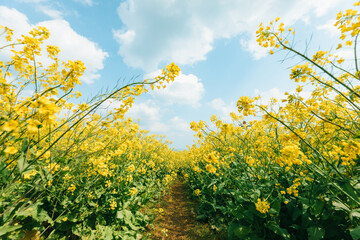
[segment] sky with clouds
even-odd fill
[[[294,27],[296,31],[294,42],[295,47],[302,52],[306,51],[310,54],[320,49],[325,50],[335,49],[338,41],[338,32],[333,26],[338,10],[351,8],[352,0],[251,0],[193,0],[189,1],[173,0],[0,0],[0,24],[15,29],[15,37],[26,33],[35,26],[45,26],[50,30],[51,36],[45,44],[57,45],[61,50],[60,59],[82,60],[88,68],[81,79],[83,83],[78,89],[85,96],[93,96],[101,89],[111,88],[120,82],[125,84],[135,78],[141,79],[156,76],[166,64],[174,62],[180,66],[182,72],[173,83],[164,89],[154,91],[139,97],[127,115],[138,121],[141,127],[157,134],[166,135],[176,149],[185,149],[187,145],[193,144],[193,134],[189,127],[191,121],[209,120],[211,115],[215,114],[226,121],[230,120],[229,113],[236,110],[236,102],[239,97],[245,95],[254,96],[259,95],[263,96],[263,101],[272,97],[281,97],[285,91],[292,92],[296,86],[289,79],[289,69],[300,61],[294,57],[284,61],[288,57],[282,52],[272,55],[257,45],[255,33],[261,22],[267,23],[279,16],[287,27]],[[10,53],[2,50],[0,57],[6,59]],[[343,56],[352,57],[346,47],[342,52]],[[0,38],[0,45],[4,45],[4,40]]]

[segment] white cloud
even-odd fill
[[[214,99],[209,103],[210,107],[216,110],[217,114],[223,121],[230,122],[232,121],[230,115],[231,112],[233,112],[237,113],[236,103],[234,102],[232,102],[228,104],[221,98],[218,98]]]
[[[149,100],[144,102],[138,103],[134,103],[133,105],[126,114],[127,117],[131,117],[135,120],[140,119],[141,124],[150,125],[153,123],[160,121],[161,116],[160,115],[160,108],[151,100]]]
[[[174,82],[168,84],[166,88],[156,89],[150,93],[155,99],[161,102],[165,105],[179,104],[180,105],[189,105],[195,108],[201,106],[200,102],[202,98],[205,91],[204,86],[199,78],[192,74],[187,75],[180,72],[179,76],[175,78]],[[146,76],[148,78],[152,78],[160,74],[162,72],[159,70],[151,73]]]
[[[191,132],[190,125],[187,121],[177,116],[176,116],[169,120],[172,129],[174,132],[185,133],[183,134]]]
[[[40,5],[36,8],[40,11],[46,15],[54,19],[61,19],[63,15],[63,13],[62,12],[55,9],[49,6],[45,5]]]
[[[18,11],[14,8],[9,8],[4,6],[0,6],[0,23],[1,25],[9,27],[13,29],[16,29],[15,36],[15,37],[19,37],[21,32],[21,34],[22,34],[31,30],[31,27],[28,19],[25,15]]]
[[[91,0],[74,0],[75,2],[79,2],[84,5],[93,6],[93,1]]]
[[[346,63],[353,63],[355,58],[354,53],[354,49],[351,47],[344,47],[342,48],[338,50],[337,50],[335,54],[340,57],[344,59]]]
[[[230,116],[230,112],[238,113],[236,105],[236,102],[233,102],[227,103],[221,98],[217,98],[209,102],[210,107],[216,111],[216,116],[217,114],[220,118],[220,119],[226,122],[231,122],[232,120]],[[284,105],[280,100],[285,98],[287,97],[283,94],[286,93],[277,88],[272,88],[266,91],[261,91],[257,89],[254,90],[254,93],[252,97],[258,96],[262,97],[255,103],[259,104],[263,104],[266,105],[270,103],[270,98],[275,98],[280,101],[276,104],[280,105]],[[305,89],[299,94],[305,99],[311,97],[311,92],[309,89]],[[289,93],[294,94],[296,89],[292,89]],[[275,109],[277,110],[276,106]]]
[[[267,104],[269,103],[271,98],[275,98],[279,100],[284,97],[284,92],[281,91],[277,88],[272,88],[266,91],[261,91],[257,89],[254,90],[254,95],[256,96],[260,96],[261,98],[259,101],[259,103],[263,104]]]
[[[55,45],[59,47],[61,51],[59,55],[59,60],[80,60],[84,62],[86,67],[84,75],[81,79],[84,82],[91,83],[100,77],[99,70],[103,69],[105,60],[108,56],[108,53],[104,52],[97,44],[82,36],[73,30],[68,22],[64,20],[58,19],[40,22],[36,24],[31,24],[26,16],[15,9],[11,9],[0,5],[0,24],[14,29],[14,35],[13,39],[19,38],[21,34],[26,34],[34,27],[39,26],[43,26],[49,29],[51,35],[49,39],[45,41],[44,45]],[[46,53],[44,53],[38,60],[45,65],[47,64]],[[10,53],[3,50],[0,54],[4,57],[8,57]],[[4,45],[5,41],[0,41],[0,45]]]
[[[26,3],[41,3],[49,1],[47,0],[17,0],[15,1]]]
[[[322,25],[317,26],[318,31],[319,30],[322,30],[329,34],[333,37],[335,36],[339,36],[340,31],[335,25],[334,27],[335,21],[333,20],[331,20],[326,23]]]
[[[150,130],[151,133],[163,135],[166,134],[167,139],[174,141],[174,147],[178,148],[182,148],[187,143],[192,141],[193,134],[190,128],[190,123],[178,116],[175,116],[168,120],[165,120],[164,113],[166,110],[160,107],[159,103],[156,103],[152,100],[146,100],[148,101],[138,103],[134,103],[133,107],[129,109],[125,116],[130,117],[135,121],[139,120],[139,124],[142,129]]]
[[[61,58],[64,60],[70,59],[73,60],[82,60],[87,68],[84,75],[81,80],[87,83],[92,83],[96,79],[100,78],[99,70],[103,69],[105,60],[108,56],[108,53],[104,52],[97,44],[89,40],[85,37],[80,35],[73,30],[68,22],[64,20],[52,20],[38,23],[37,25],[46,27],[50,30],[51,36],[46,42],[46,44],[57,45],[61,50]]]
[[[135,36],[135,32],[131,30],[126,31],[116,30],[112,32],[113,33],[116,39],[119,43],[123,45],[127,44],[131,44],[134,40]]]
[[[276,0],[268,1],[256,0],[252,1],[242,0],[212,1],[200,0],[196,1],[164,0],[151,1],[141,0],[128,0],[121,3],[118,9],[118,14],[124,26],[122,29],[113,31],[114,37],[119,43],[119,53],[128,65],[151,71],[157,68],[160,63],[173,61],[179,64],[191,64],[206,59],[206,54],[213,49],[214,42],[218,39],[230,38],[240,34],[247,37],[241,40],[241,45],[258,58],[264,56],[264,50],[257,47],[255,40],[255,33],[260,22],[268,22],[278,16],[288,25],[301,21],[308,22],[313,17],[323,16],[331,9],[342,4],[342,0],[319,0],[315,1],[301,0],[292,1],[286,0]]]
[[[42,13],[54,19],[60,19],[63,17],[63,13],[60,11],[52,7],[54,5],[58,5],[58,3],[54,1],[44,0],[16,0],[17,2],[29,4],[37,11]]]
[[[165,122],[163,118],[165,110],[161,108],[159,104],[156,103],[152,100],[146,100],[148,101],[133,104],[132,108],[129,109],[125,116],[130,117],[135,121],[139,120],[140,126],[145,129],[149,130],[154,133],[164,134],[170,132],[181,132],[188,131],[190,126],[188,122],[181,118],[176,116]]]
[[[260,91],[257,89],[254,90],[254,95],[256,96],[260,96],[261,98],[258,103],[260,104],[264,104],[265,105],[269,103],[271,98],[274,98],[280,101],[277,103],[281,104],[280,100],[283,99],[287,98],[287,96],[283,94],[286,93],[282,91],[277,88],[272,88],[266,91]],[[299,95],[305,99],[307,99],[311,97],[312,89],[311,87],[309,88],[305,86],[305,87],[303,90]],[[295,89],[293,89],[287,92],[290,94],[294,94],[296,92]]]

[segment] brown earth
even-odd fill
[[[188,193],[187,193],[185,184],[178,180],[173,183],[168,194],[164,196],[162,200],[157,203],[157,216],[153,223],[149,233],[147,234],[146,239],[163,240],[167,239],[172,240],[195,240],[208,239],[206,240],[225,239],[214,234],[211,230],[208,224],[196,222],[196,214],[194,209],[196,208],[197,204],[194,200],[190,199]]]

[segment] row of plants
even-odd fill
[[[339,29],[341,41],[334,53],[320,50],[311,55],[303,53],[293,47],[292,40],[295,32],[276,19],[266,26],[261,24],[257,33],[257,40],[260,46],[270,49],[269,54],[282,50],[298,59],[300,63],[291,69],[290,78],[298,84],[295,93],[286,93],[284,98],[280,100],[273,98],[269,103],[263,103],[259,97],[240,97],[237,103],[238,113],[230,113],[233,123],[225,123],[215,116],[211,117],[211,125],[203,121],[191,123],[191,128],[195,131],[199,141],[188,150],[185,164],[180,168],[183,176],[193,195],[200,201],[199,218],[210,222],[217,231],[227,230],[229,239],[360,239],[360,158],[360,127],[359,123],[360,109],[360,73],[358,63],[358,38],[360,31],[360,15],[356,9],[338,13],[335,26]],[[352,50],[353,60],[345,60],[340,56],[341,50]],[[312,93],[306,99],[303,93],[305,88]],[[354,7],[360,6],[360,2],[355,2]]]
[[[156,87],[164,87],[178,75],[180,70],[175,64],[168,65],[158,77],[117,87],[110,91],[101,93],[86,102],[80,102],[81,93],[75,90],[76,85],[81,84],[81,78],[86,68],[81,61],[60,61],[58,57],[60,50],[55,46],[44,46],[43,42],[50,36],[49,30],[42,27],[35,28],[26,35],[16,40],[12,39],[13,31],[6,27],[1,27],[1,37],[6,39],[7,44],[0,49],[8,58],[0,62],[0,239],[138,239],[149,221],[149,217],[141,213],[141,208],[151,200],[160,196],[177,173],[175,161],[168,161],[176,158],[176,154],[163,139],[139,129],[138,125],[130,119],[123,116],[132,105],[135,97]],[[39,55],[48,55],[44,63],[38,61]],[[111,102],[114,106],[109,111],[103,108]]]

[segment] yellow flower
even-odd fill
[[[129,190],[129,195],[135,195],[137,192],[138,191],[137,188],[133,187]]]
[[[28,125],[27,126],[28,133],[29,135],[33,135],[37,133],[38,133],[38,128],[41,124],[38,120],[30,119],[28,120],[27,121]]]
[[[106,187],[110,187],[111,185],[111,181],[109,180],[107,180],[105,186]]]
[[[7,154],[8,154],[12,155],[18,152],[18,149],[12,146],[7,146],[5,150],[3,151]]]
[[[247,157],[246,159],[246,163],[250,166],[254,166],[256,162],[256,160],[255,159],[251,157]]]
[[[66,217],[65,217],[61,220],[65,222],[69,219]]]
[[[24,179],[28,180],[32,178],[31,177],[36,175],[38,171],[34,169],[32,169],[32,170],[27,172],[23,174]]]
[[[352,45],[352,41],[349,40],[345,42],[346,47],[347,46],[351,46]]]
[[[110,203],[110,209],[112,210],[116,209],[117,205],[117,202],[115,200],[111,200]]]
[[[81,92],[77,91],[75,92],[76,94],[76,98],[80,98],[78,97],[82,96]]]
[[[135,169],[135,167],[132,163],[131,165],[127,167],[127,171],[129,172],[133,172]]]
[[[259,212],[264,214],[268,212],[270,208],[270,204],[264,199],[262,201],[259,197],[256,204],[255,202],[255,205],[258,212],[259,210]]]
[[[216,172],[216,168],[211,164],[207,164],[205,168],[206,168],[206,170],[210,173],[215,173]]]
[[[201,190],[200,189],[196,189],[194,192],[196,196],[199,196],[201,194]]]
[[[68,189],[68,193],[69,192],[73,193],[76,189],[76,186],[73,184],[72,183]]]
[[[19,123],[15,120],[11,120],[7,122],[2,126],[2,128],[3,130],[9,132],[15,130],[17,130],[19,125]]]

